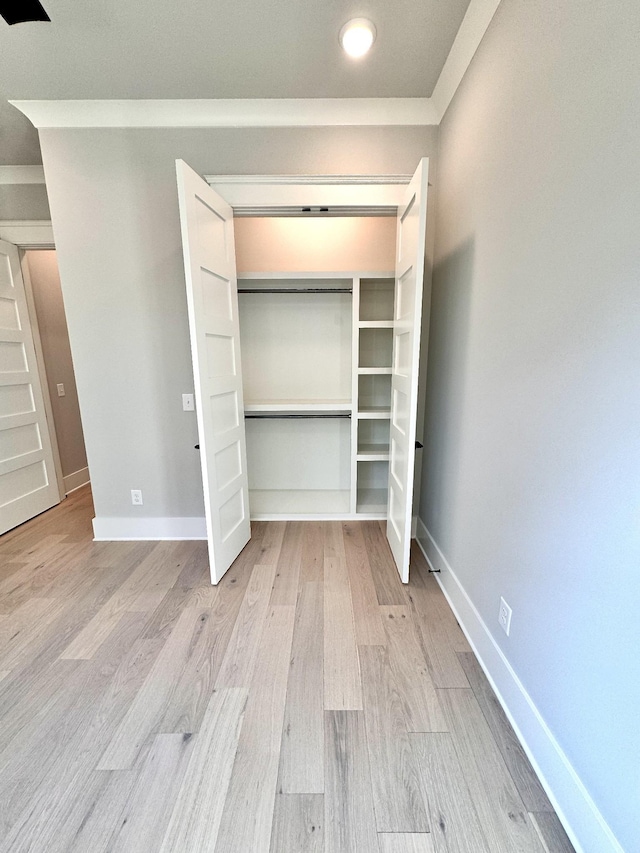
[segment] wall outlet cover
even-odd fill
[[[498,621],[501,626],[507,635],[509,637],[512,612],[511,608],[501,596],[499,610]]]
[[[143,505],[142,490],[131,489],[131,501],[133,505],[139,506]]]

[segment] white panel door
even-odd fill
[[[17,247],[0,239],[0,535],[60,502],[61,497],[59,492],[49,431],[46,419],[43,395],[38,369]]]
[[[217,584],[250,538],[247,468],[240,350],[233,214],[229,205],[216,193],[182,160],[176,162],[189,319],[210,565],[212,583]]]
[[[422,159],[407,189],[404,202],[398,209],[397,248],[393,341],[391,418],[390,441],[389,497],[387,523],[387,536],[402,582],[408,583],[409,569],[417,412],[418,378],[425,251],[428,173],[428,159]]]

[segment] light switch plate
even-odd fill
[[[182,399],[183,411],[194,411],[195,409],[194,398],[194,394],[183,394]]]
[[[61,397],[65,396],[66,392],[65,391],[64,384],[62,383],[58,383],[57,386],[57,393],[59,397]]]

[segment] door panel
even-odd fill
[[[44,402],[17,248],[10,244],[0,240],[0,534],[24,522],[60,502],[60,498]]]
[[[389,492],[387,536],[402,582],[408,582],[411,532],[417,412],[418,378],[425,248],[428,174],[428,161],[423,159],[407,189],[403,205],[398,210],[397,250],[393,343]]]
[[[214,584],[219,581],[250,538],[248,489],[238,314],[237,287],[232,209],[184,161],[176,161],[191,342],[211,577]]]

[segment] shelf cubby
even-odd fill
[[[362,461],[381,461],[389,459],[390,421],[378,419],[363,419],[358,422],[357,437],[357,460]]]
[[[387,509],[388,493],[388,474],[389,466],[387,461],[357,461],[357,480],[356,511],[363,513],[385,513]]]
[[[391,396],[391,374],[362,374],[358,376],[358,407],[360,411],[370,408],[390,408]]]
[[[358,370],[384,370],[390,372],[392,363],[393,333],[392,328],[363,328],[359,330],[358,365]]]
[[[359,321],[392,321],[394,314],[394,303],[395,283],[394,279],[387,278],[379,279],[368,279],[364,278],[360,280]]]

